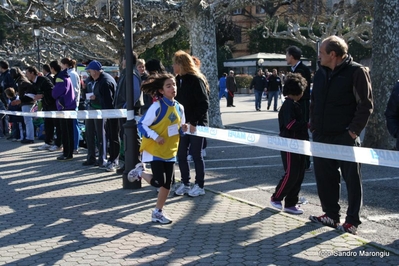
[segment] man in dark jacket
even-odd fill
[[[265,75],[264,77],[262,69],[258,69],[256,76],[253,79],[250,85],[250,90],[254,89],[255,99],[255,107],[256,111],[261,111],[261,105],[262,95],[265,90],[266,92],[267,82]]]
[[[226,87],[228,91],[227,92],[227,107],[235,107],[235,105],[233,103],[234,93],[237,92],[237,86],[236,81],[234,75],[234,71],[230,70],[229,75],[226,79]]]
[[[272,98],[274,101],[274,111],[277,111],[277,104],[279,94],[282,90],[282,83],[280,78],[277,74],[277,69],[273,69],[272,74],[268,79],[268,86],[267,90],[268,94],[268,103],[267,110],[269,110],[271,104]]]
[[[385,113],[386,121],[388,130],[391,136],[395,138],[396,140],[396,149],[399,150],[399,80],[394,87],[390,96]]]
[[[113,104],[117,85],[115,79],[110,75],[102,70],[102,66],[100,62],[94,60],[89,63],[85,69],[93,79],[93,95],[90,96],[90,105],[98,109],[115,109]],[[97,140],[102,143],[102,149],[99,156],[99,165],[105,167],[107,171],[114,172],[119,168],[119,153],[120,147],[118,118],[111,118],[107,119],[103,119],[105,126],[106,139]],[[109,156],[108,161],[106,158],[107,152],[107,144],[109,141]],[[96,131],[102,132],[102,128],[96,127]]]
[[[302,113],[305,121],[309,123],[309,111],[310,95],[311,77],[311,73],[309,69],[300,59],[302,55],[301,49],[296,46],[289,46],[286,51],[286,58],[287,64],[291,66],[291,71],[294,73],[298,73],[307,80],[307,86],[302,97],[298,102],[300,104]],[[311,169],[310,157],[306,155],[305,160],[305,171],[309,172]]]
[[[359,135],[365,127],[373,110],[373,100],[371,84],[368,68],[356,63],[348,53],[348,47],[344,40],[336,36],[331,36],[322,41],[319,56],[321,66],[315,75],[311,97],[310,110],[310,129],[313,134],[313,141],[323,143],[350,146],[360,146]],[[309,216],[310,220],[354,234],[358,233],[356,228],[361,224],[360,217],[360,209],[362,205],[362,188],[360,168],[360,163],[339,160],[314,157],[314,168],[318,192],[322,207],[325,214],[320,216]],[[340,226],[340,207],[339,203],[340,187],[340,178],[341,174],[345,181],[348,193],[348,208],[345,222]]]

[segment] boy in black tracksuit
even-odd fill
[[[278,114],[280,133],[280,137],[304,140],[309,140],[307,129],[308,129],[308,124],[305,120],[302,114],[301,107],[298,101],[302,96],[307,84],[306,80],[299,74],[288,74],[283,91],[283,94],[286,98]],[[284,199],[284,211],[293,214],[301,214],[304,212],[297,205],[299,192],[303,181],[305,170],[305,155],[281,151],[281,155],[285,172],[275,190],[271,198],[271,205],[279,210],[283,209],[281,201]]]

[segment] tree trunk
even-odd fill
[[[365,136],[364,144],[368,147],[386,149],[392,149],[395,145],[393,139],[389,134],[386,127],[386,120],[384,114],[391,91],[394,85],[399,78],[399,70],[398,66],[399,58],[399,30],[398,26],[399,16],[399,4],[397,0],[375,0],[374,5],[374,17],[372,57],[372,81],[374,101],[374,111],[368,124]]]
[[[219,98],[218,99],[219,89],[217,85],[218,80],[217,73],[217,61],[216,32],[216,24],[208,8],[204,10],[197,10],[190,12],[188,16],[186,16],[187,22],[186,24],[189,30],[190,39],[192,51],[192,55],[198,57],[201,61],[201,71],[207,78],[210,88],[209,126],[218,128],[223,127],[220,111]]]

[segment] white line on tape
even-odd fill
[[[328,144],[285,138],[277,136],[271,136],[245,132],[198,126],[197,131],[193,135],[236,143],[277,150],[301,154],[318,157],[355,162],[361,163],[399,168],[399,151],[395,151],[358,147]]]
[[[221,140],[241,144],[249,145],[276,150],[296,153],[311,156],[341,160],[361,163],[399,168],[399,151],[377,149],[328,144],[291,139],[274,136],[263,135],[247,132],[197,126],[197,132],[191,135],[197,135],[203,137]],[[127,113],[126,109],[114,109],[110,110],[97,110],[77,111],[37,112],[29,113],[0,110],[0,113],[16,115],[26,115],[34,117],[47,117],[68,118],[87,119],[110,118],[120,118],[127,117]],[[131,112],[129,111],[129,118],[133,120]]]

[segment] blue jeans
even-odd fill
[[[261,104],[263,91],[254,90],[255,100],[255,108],[256,110],[260,110],[261,108]]]
[[[274,99],[274,111],[277,111],[277,105],[278,101],[279,91],[268,91],[268,108],[266,109],[269,109],[271,104],[272,99]]]
[[[180,139],[178,150],[178,158],[182,181],[185,185],[189,185],[190,181],[190,168],[189,163],[186,159],[190,149],[191,154],[193,158],[195,169],[195,184],[197,184],[202,188],[204,187],[205,165],[201,152],[205,138],[191,135],[183,135]]]
[[[80,132],[78,125],[78,121],[77,119],[73,119],[73,128],[74,144],[74,150],[78,150],[79,148],[79,130]]]
[[[24,116],[24,120],[25,126],[26,135],[25,139],[30,140],[34,140],[34,131],[33,118],[29,116]],[[21,106],[22,112],[30,112],[31,109],[33,105],[31,104],[29,105],[23,105]]]

